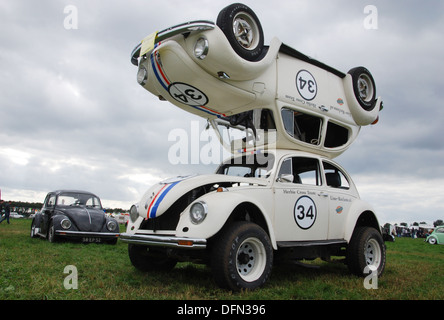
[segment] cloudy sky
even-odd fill
[[[158,100],[136,83],[136,69],[129,61],[131,50],[149,33],[186,21],[199,19],[216,20],[218,12],[233,1],[220,0],[106,1],[48,1],[0,0],[0,186],[2,199],[41,202],[48,191],[60,188],[85,189],[98,194],[106,207],[128,207],[139,199],[148,187],[162,179],[180,174],[213,172],[215,165],[173,165],[168,160],[168,152],[174,142],[167,140],[171,130],[177,129],[192,133],[192,127],[198,125],[203,130],[206,122]],[[276,36],[289,45],[344,72],[362,64],[372,72],[377,84],[377,94],[383,97],[385,107],[376,126],[364,127],[352,147],[336,160],[348,170],[358,187],[361,197],[376,206],[381,222],[422,221],[431,222],[444,218],[444,143],[442,138],[444,113],[444,65],[442,61],[444,54],[444,2],[439,0],[418,1],[286,0],[244,0],[260,18],[267,41]],[[369,15],[374,13],[377,8],[377,20],[369,20]],[[373,5],[372,12],[364,10],[368,4]]]

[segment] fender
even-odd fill
[[[215,235],[220,231],[234,211],[240,205],[246,203],[251,203],[257,207],[266,223],[270,239],[274,249],[277,249],[276,241],[271,219],[272,205],[273,201],[261,201],[266,204],[270,204],[269,208],[259,203],[248,195],[251,191],[251,187],[243,189],[239,186],[239,190],[230,189],[230,191],[224,192],[215,192],[207,194],[201,197],[188,206],[181,214],[181,218],[178,224],[176,236],[181,237],[196,237],[208,239]],[[201,224],[197,225],[192,223],[189,216],[189,212],[192,204],[201,201],[205,202],[208,207],[208,213],[206,218]],[[263,199],[270,195],[269,188],[263,188]],[[256,196],[260,191],[260,187],[256,191]]]
[[[361,200],[356,200],[352,205],[349,211],[346,222],[344,235],[344,239],[348,242],[350,242],[352,236],[356,226],[366,226],[373,227],[377,230],[382,234],[380,225],[376,216],[374,208],[366,202]]]

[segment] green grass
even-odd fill
[[[400,300],[444,300],[444,246],[424,243],[422,239],[399,238],[393,243],[387,243],[387,266],[384,274],[378,281],[378,289],[368,290],[364,288],[363,279],[350,274],[346,266],[340,263],[327,263],[320,260],[308,262],[317,268],[307,268],[295,265],[275,266],[272,275],[265,287],[255,291],[235,293],[218,288],[212,279],[211,270],[205,266],[182,263],[169,273],[143,273],[136,270],[130,263],[127,252],[127,245],[120,241],[115,245],[100,244],[60,243],[51,244],[42,239],[31,239],[29,235],[31,220],[12,220],[10,225],[0,223],[0,300],[38,300],[42,299],[57,300],[134,300],[145,299],[177,300],[181,299],[192,300],[288,300],[292,299],[379,300],[393,299]],[[64,281],[68,274],[64,274],[64,268],[68,265],[74,265],[78,271],[78,289],[67,290],[64,286]]]

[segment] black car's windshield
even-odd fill
[[[243,157],[232,158],[222,164],[221,165],[216,172],[218,174],[222,174],[226,175],[246,177],[267,178],[270,174],[274,164],[274,155],[269,153],[259,153],[257,154],[250,154],[242,156]]]
[[[70,192],[68,193],[63,193],[58,196],[56,205],[59,206],[85,206],[100,209],[102,208],[101,205],[99,198],[91,194],[79,193],[74,193]]]

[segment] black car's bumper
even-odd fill
[[[119,233],[103,232],[93,232],[77,231],[59,230],[55,230],[55,235],[58,236],[70,238],[75,238],[80,239],[85,242],[98,242],[116,239],[121,235]]]

